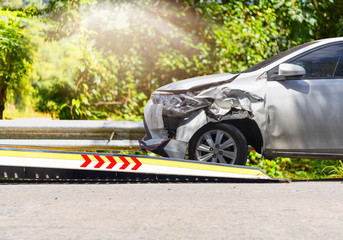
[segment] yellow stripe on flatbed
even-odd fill
[[[24,151],[14,151],[4,150],[0,150],[0,156],[17,157],[36,158],[43,158],[54,159],[73,160],[84,160],[81,155],[81,154],[58,153],[48,152],[44,152]],[[88,154],[86,155],[91,155],[89,154]],[[92,160],[95,161],[95,160],[96,159]]]
[[[198,162],[194,163],[192,162],[181,161],[165,160],[156,159],[142,158],[138,158],[141,162],[142,164],[146,164],[162,166],[176,167],[183,168],[192,169],[203,170],[221,172],[233,173],[250,175],[263,176],[268,176],[258,168],[248,168],[240,167],[232,165],[223,166]]]

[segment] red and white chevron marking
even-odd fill
[[[106,157],[109,162],[109,163],[106,167],[106,169],[112,169],[117,165],[117,161],[111,156],[105,156],[93,155],[97,162],[95,166],[91,166],[90,163],[92,163],[92,161],[89,156],[90,155],[82,155],[84,154],[81,155],[85,161],[80,167],[85,168],[93,168],[98,169],[104,165],[105,164],[105,160],[102,158]],[[119,158],[123,163],[123,165],[118,169],[123,170],[138,170],[141,166],[142,164],[137,158],[133,157],[124,157],[120,156]],[[129,162],[128,158],[132,160],[135,164],[131,169],[127,169],[128,167],[131,163]]]

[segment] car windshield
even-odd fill
[[[246,73],[255,71],[268,65],[271,63],[280,59],[287,55],[292,53],[300,49],[308,46],[313,44],[317,42],[318,41],[312,41],[314,42],[310,42],[303,44],[297,46],[282,52],[261,62],[243,71],[242,73]]]

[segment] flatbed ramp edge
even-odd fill
[[[25,181],[35,180],[46,181],[93,181],[130,182],[288,182],[288,179],[275,179],[268,176],[265,172],[258,168],[251,167],[204,162],[139,155],[130,155],[101,153],[67,152],[61,151],[13,149],[9,148],[0,149],[0,180],[4,181],[18,179]]]

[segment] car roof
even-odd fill
[[[337,37],[333,38],[329,38],[317,40],[312,42],[313,44],[306,46],[297,50],[292,53],[287,55],[268,65],[266,68],[270,69],[281,63],[298,55],[305,52],[315,48],[326,44],[338,42],[343,41],[343,37]]]
[[[343,37],[336,37],[332,38],[328,38],[317,40],[318,42],[327,43],[341,41],[343,41]]]

